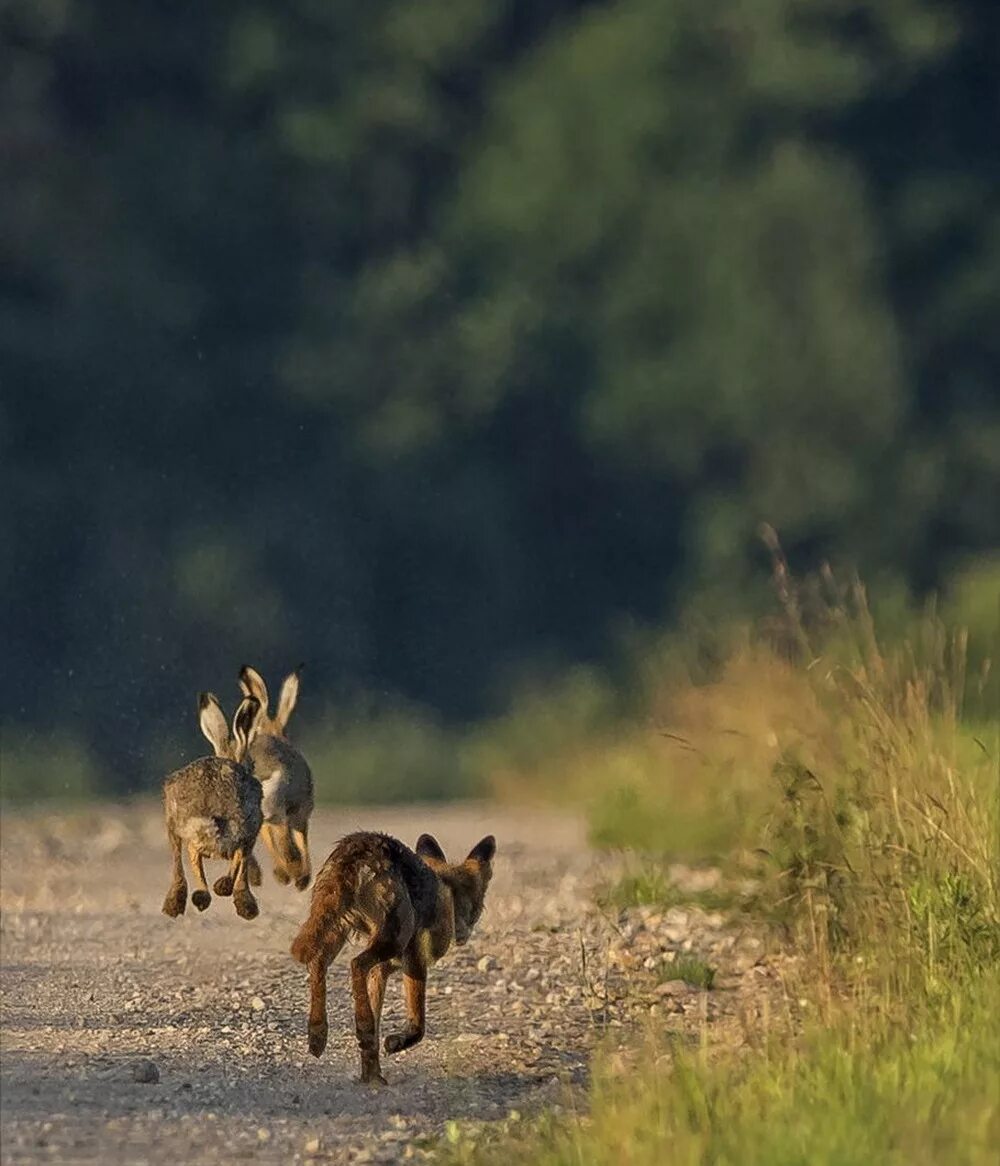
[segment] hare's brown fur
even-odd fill
[[[215,756],[198,759],[167,777],[163,787],[166,826],[173,859],[172,882],[163,905],[163,912],[173,917],[185,912],[187,890],[182,853],[185,848],[197,886],[191,897],[196,908],[205,910],[211,901],[203,866],[205,858],[230,860],[232,873],[216,882],[216,893],[232,894],[238,915],[251,920],[258,914],[258,906],[248,886],[247,864],[262,823],[261,786],[243,763],[260,705],[253,697],[243,700],[235,715],[231,735],[216,697],[204,692],[199,699],[201,727],[215,748]]]
[[[270,715],[268,689],[260,673],[246,664],[240,671],[239,682],[244,695],[253,697],[261,704],[255,734],[249,748],[249,758],[263,791],[262,803],[264,820],[261,835],[272,857],[275,878],[283,885],[293,881],[300,891],[309,885],[311,870],[308,837],[309,820],[314,807],[313,779],[309,766],[300,752],[287,738],[287,724],[298,698],[300,668],[289,674],[283,682],[274,716]]]
[[[425,1033],[425,988],[428,968],[445,954],[453,942],[464,945],[478,920],[492,872],[495,841],[491,835],[483,839],[460,864],[448,863],[438,843],[429,835],[421,835],[415,852],[388,835],[366,832],[349,835],[338,843],[315,879],[310,913],[291,948],[294,958],[308,966],[310,979],[309,1048],[315,1057],[321,1055],[327,1042],[326,991],[327,969],[351,934],[367,939],[367,946],[350,964],[362,1082],[385,1084],[380,1065],[378,1033],[386,981],[393,971],[402,968],[408,1021],[401,1031],[386,1036],[384,1049],[389,1056],[419,1043]]]

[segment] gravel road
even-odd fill
[[[321,1060],[306,1051],[306,974],[287,953],[309,897],[274,883],[266,863],[258,920],[243,922],[224,898],[173,921],[159,913],[170,875],[159,804],[152,802],[73,814],[10,811],[4,816],[0,884],[2,970],[0,1154],[3,1163],[66,1163],[391,1162],[423,1157],[422,1149],[452,1121],[490,1121],[556,1101],[584,1082],[590,1053],[603,1032],[627,1029],[642,1011],[676,1013],[678,1026],[733,1021],[746,992],[699,994],[686,1002],[683,988],[658,987],[650,970],[673,951],[704,949],[730,971],[730,988],[768,970],[717,918],[679,911],[608,920],[593,905],[592,890],[602,864],[586,848],[583,822],[572,813],[477,805],[318,810],[311,831],[316,866],[341,834],[360,828],[387,830],[412,844],[421,831],[433,832],[449,855],[462,855],[487,831],[498,839],[498,857],[484,915],[468,947],[454,950],[430,973],[427,1038],[420,1046],[382,1063],[390,1087],[377,1091],[356,1083],[357,1061],[345,952],[330,972],[330,1042]],[[394,979],[387,992],[383,1034],[401,1014],[400,984]],[[648,998],[631,990],[646,975]],[[210,883],[222,865],[209,864]]]

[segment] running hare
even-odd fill
[[[264,680],[254,668],[244,665],[239,674],[239,683],[244,694],[260,702],[260,710],[249,752],[255,774],[263,789],[263,823],[261,834],[273,860],[274,876],[280,884],[288,884],[293,878],[297,889],[303,890],[309,885],[311,870],[308,843],[308,822],[314,807],[313,782],[311,771],[303,756],[288,740],[285,730],[298,698],[300,669],[291,672],[282,684],[274,717],[269,716],[269,694]]]
[[[166,778],[163,789],[167,832],[173,855],[173,879],[162,908],[165,915],[176,916],[185,911],[187,892],[181,849],[186,844],[190,864],[197,886],[191,901],[200,910],[205,910],[211,901],[203,866],[205,857],[231,860],[231,873],[216,882],[217,893],[226,882],[238,914],[247,920],[258,916],[258,905],[247,884],[247,864],[262,822],[261,787],[246,765],[247,749],[256,727],[255,722],[260,710],[259,702],[250,696],[242,701],[234,715],[231,735],[217,698],[209,692],[199,696],[200,728],[214,748],[215,756],[198,759]]]

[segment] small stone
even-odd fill
[[[495,962],[492,957],[488,955],[485,955],[479,959],[476,966],[478,971],[481,973],[487,973],[495,968]]]
[[[252,1010],[259,1012],[264,1010],[266,1006],[264,1000],[258,996],[254,996],[250,1003]]]
[[[659,984],[655,990],[656,995],[662,997],[675,996],[687,994],[690,990],[686,982],[682,979],[675,979]]]
[[[261,1127],[257,1131],[257,1137],[260,1142],[266,1142],[270,1140],[271,1134],[267,1128]]]
[[[318,1154],[321,1148],[321,1139],[318,1137],[312,1137],[305,1142],[304,1147],[304,1152],[307,1154]]]
[[[134,1081],[138,1083],[158,1083],[160,1079],[159,1071],[155,1063],[149,1060],[140,1060],[133,1065],[132,1070],[132,1076]]]

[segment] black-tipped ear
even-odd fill
[[[266,715],[269,706],[269,697],[266,685],[261,675],[252,667],[248,665],[243,665],[239,673],[239,684],[245,696],[253,696],[259,703]]]
[[[217,756],[224,756],[229,742],[229,730],[223,713],[217,697],[213,693],[201,692],[198,699],[199,713],[199,724],[203,734],[212,746]]]
[[[468,859],[484,864],[491,863],[496,851],[496,842],[493,835],[487,835],[469,852]]]
[[[234,739],[241,743],[244,749],[252,736],[253,728],[260,709],[260,704],[256,698],[248,695],[241,703],[234,716],[232,731]]]
[[[446,858],[442,849],[434,837],[426,833],[420,836],[416,844],[416,851],[417,855],[425,858],[433,858],[440,861],[445,862]]]

